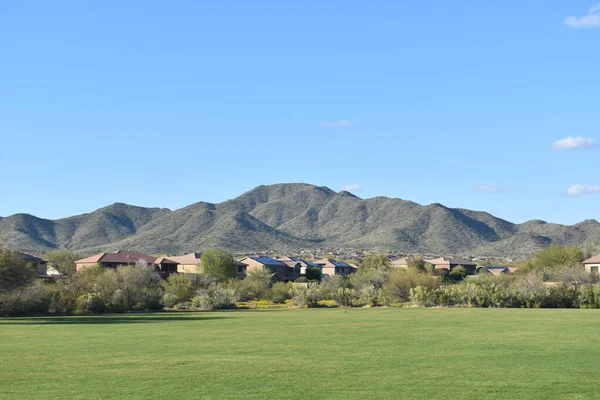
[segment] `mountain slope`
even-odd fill
[[[277,184],[258,187],[230,200],[217,204],[200,202],[175,211],[165,209],[137,207],[118,203],[87,214],[51,221],[24,214],[19,214],[0,219],[0,242],[11,248],[46,250],[54,248],[68,248],[84,252],[104,250],[126,249],[150,252],[180,253],[219,247],[235,250],[257,251],[271,249],[285,250],[320,247],[349,247],[435,254],[515,256],[527,255],[552,243],[581,245],[585,240],[600,240],[600,222],[588,220],[572,226],[552,224],[536,220],[520,224],[514,224],[484,212],[449,208],[437,203],[425,206],[407,200],[379,197],[363,200],[347,192],[338,193],[328,188],[305,184]]]

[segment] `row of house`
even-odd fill
[[[502,266],[479,266],[474,262],[469,260],[452,258],[441,257],[441,258],[423,260],[424,262],[433,266],[437,270],[445,270],[449,272],[461,265],[466,271],[468,275],[473,275],[479,272],[482,268],[485,269],[492,274],[497,275],[511,274],[517,271],[518,268]],[[410,260],[406,258],[400,258],[391,262],[392,266],[399,268],[407,268],[409,264]]]
[[[330,258],[313,261],[309,261],[301,258],[284,256],[275,258],[263,256],[248,256],[236,261],[237,276],[244,277],[248,271],[257,270],[269,270],[275,280],[284,281],[292,281],[305,274],[309,268],[317,268],[323,276],[332,276],[337,275],[346,277],[358,271],[358,266]],[[200,273],[201,253],[191,253],[180,256],[164,256],[158,257],[134,251],[116,251],[96,254],[86,258],[76,261],[76,270],[80,271],[87,266],[100,265],[106,268],[114,268],[124,265],[134,265],[142,263],[152,265],[165,276],[171,273]],[[481,268],[471,261],[461,259],[447,258],[440,258],[423,260],[427,263],[433,265],[435,269],[445,269],[449,271],[460,265],[465,268],[468,274],[474,274]],[[53,278],[60,277],[60,273],[52,268],[41,253],[31,252],[21,252],[22,256],[29,262],[34,264],[39,276],[43,278]],[[496,275],[513,273],[517,268],[503,267],[484,267]],[[400,258],[390,262],[394,268],[407,268],[410,260],[406,258]],[[593,259],[600,267],[600,255],[597,260]]]
[[[248,256],[236,261],[237,276],[244,277],[248,271],[257,270],[266,270],[270,271],[274,279],[282,281],[292,281],[305,274],[309,268],[316,268],[325,276],[332,276],[337,275],[346,277],[358,271],[358,266],[330,258],[313,261],[287,256],[275,258],[263,256]],[[162,256],[157,258],[151,255],[133,251],[116,251],[98,254],[76,261],[76,268],[78,272],[86,267],[98,264],[107,268],[114,268],[124,265],[133,265],[141,263],[152,265],[160,272],[166,275],[173,273],[200,273],[201,253],[191,253],[180,256]],[[476,274],[481,268],[485,268],[494,275],[513,274],[518,268],[502,266],[479,266],[473,261],[453,258],[441,257],[441,258],[423,260],[438,270],[444,269],[449,272],[461,265],[469,275]],[[60,273],[54,269],[40,252],[20,252],[24,259],[35,267],[39,277],[44,278],[55,278],[60,277]],[[588,273],[600,273],[600,254],[582,262]],[[390,262],[394,268],[407,268],[411,259],[399,258]]]
[[[261,256],[248,256],[236,261],[237,276],[244,277],[248,271],[257,270],[269,270],[275,280],[284,281],[292,281],[305,274],[309,268],[316,268],[324,275],[339,275],[345,277],[357,271],[358,266],[333,259],[326,259],[314,261],[309,261],[294,257],[285,257],[273,258]],[[76,270],[80,271],[88,266],[99,265],[108,268],[113,268],[124,265],[132,265],[143,263],[154,266],[157,270],[165,275],[176,272],[181,273],[196,273],[200,272],[201,253],[191,253],[181,256],[162,256],[157,258],[153,256],[133,251],[116,251],[107,253],[101,253],[76,261]]]

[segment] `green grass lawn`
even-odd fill
[[[600,356],[600,312],[591,310],[449,309],[292,309],[288,310],[248,310],[213,312],[141,314],[75,317],[14,318],[0,320],[0,399],[366,399],[579,399],[600,398],[598,363]]]

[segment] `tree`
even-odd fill
[[[390,274],[389,279],[385,284],[383,289],[386,297],[390,302],[405,302],[409,300],[410,296],[410,289],[420,286],[429,289],[434,289],[440,286],[440,281],[435,277],[425,273],[420,272],[414,269],[397,269]]]
[[[219,280],[223,280],[229,278],[234,278],[237,272],[235,262],[231,253],[221,249],[216,248],[208,250],[201,255],[201,264],[203,272],[206,276]]]
[[[176,296],[177,302],[185,302],[190,301],[193,296],[195,284],[193,279],[187,274],[170,274],[167,280],[162,283],[166,294],[172,295]]]
[[[548,249],[537,252],[534,257],[533,263],[536,268],[548,268],[555,269],[564,266],[580,264],[583,260],[583,255],[581,250],[577,247],[572,245],[568,246],[550,245]]]
[[[35,271],[32,266],[28,264],[18,252],[9,251],[0,246],[0,316],[14,312],[13,307],[18,304],[20,298],[26,290],[32,284],[35,279]]]
[[[153,266],[141,264],[133,266],[122,266],[117,268],[116,273],[116,286],[121,295],[128,310],[132,309],[139,305],[142,308],[153,309],[152,304],[155,300],[162,298],[162,292],[160,289],[160,277]]]
[[[460,280],[465,279],[463,278],[467,275],[467,271],[463,266],[459,265],[455,267],[449,272],[449,278],[456,281]]]
[[[27,263],[19,253],[7,250],[0,246],[0,293],[4,293],[23,288],[32,283],[35,278],[35,272],[32,266]]]
[[[408,260],[408,268],[410,268],[415,269],[422,272],[427,272],[425,265],[426,264],[422,256],[417,256]]]
[[[600,253],[600,242],[598,241],[586,241],[583,246],[582,251],[582,256],[584,260],[588,259]]]
[[[307,266],[305,276],[306,274],[306,279],[310,281],[315,281],[313,280],[321,281],[322,279],[322,272],[321,268],[315,267],[308,267]]]
[[[68,250],[56,250],[48,252],[44,255],[46,259],[50,261],[55,269],[59,272],[64,275],[70,275],[76,273],[76,267],[75,262],[81,258],[80,255]]]
[[[255,269],[247,272],[246,277],[243,281],[240,290],[240,296],[244,301],[263,298],[267,292],[271,284],[271,273],[266,269]]]
[[[391,263],[388,256],[382,253],[380,254],[369,254],[364,258],[358,271],[358,273],[367,273],[375,269],[391,269]]]

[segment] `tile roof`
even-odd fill
[[[136,263],[142,260],[150,264],[155,263],[156,259],[154,256],[132,251],[118,251],[110,253],[100,253],[77,261],[74,263],[96,263],[100,262],[107,263],[114,263],[131,264]]]
[[[179,264],[187,265],[198,264],[201,262],[201,254],[203,253],[190,253],[182,256],[168,256],[169,259],[174,261],[178,263]]]
[[[408,265],[408,260],[405,258],[400,258],[391,262],[392,265]]]
[[[600,254],[598,254],[584,261],[583,260],[583,264],[593,264],[600,263]]]
[[[319,260],[315,261],[315,263],[326,267],[351,267],[350,265],[341,261],[333,259],[322,259],[324,260]]]
[[[171,258],[164,257],[160,257],[156,259],[154,263],[157,264],[179,264],[179,263]]]
[[[261,257],[257,256],[250,256],[252,257],[247,257],[249,258],[264,265],[273,266],[288,266],[288,265],[281,261],[273,258],[262,256]],[[240,260],[241,261],[244,259]]]
[[[48,260],[44,258],[42,253],[29,251],[23,251],[19,253],[21,254],[21,256],[27,261],[48,262]]]
[[[464,265],[462,266],[469,265],[476,265],[476,262],[471,261],[462,259],[457,259],[451,258],[441,257],[436,259],[424,260],[426,263],[434,265]]]
[[[281,261],[289,265],[292,264],[292,266],[295,264],[301,264],[301,266],[306,267],[320,267],[320,265],[314,263],[306,260],[295,257],[291,257],[283,256],[285,257],[280,257],[276,260]]]

